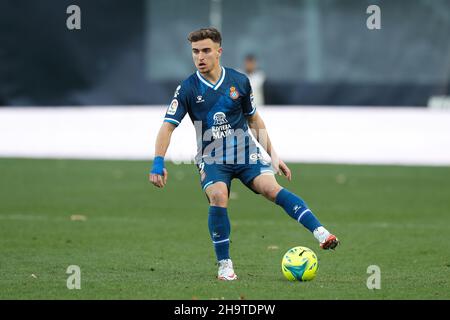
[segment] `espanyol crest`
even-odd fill
[[[230,86],[230,97],[234,100],[238,98],[239,98],[239,93],[233,85],[231,88]]]

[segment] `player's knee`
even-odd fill
[[[226,190],[217,189],[219,190],[214,190],[209,193],[210,204],[214,206],[226,207],[227,205],[228,199],[228,195]]]
[[[272,201],[275,201],[277,195],[282,188],[280,185],[276,184],[269,184],[271,185],[264,186],[262,192],[263,196]]]

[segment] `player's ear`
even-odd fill
[[[222,47],[219,47],[218,52],[218,57],[220,57],[221,56],[223,51]]]

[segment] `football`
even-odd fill
[[[297,246],[292,248],[285,253],[282,259],[281,265],[283,274],[288,281],[306,281],[313,280],[316,276],[318,268],[318,260],[316,254],[310,249],[306,247],[301,246]]]

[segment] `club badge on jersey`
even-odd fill
[[[230,97],[234,100],[238,98],[239,98],[239,93],[234,86],[231,86],[230,89]]]

